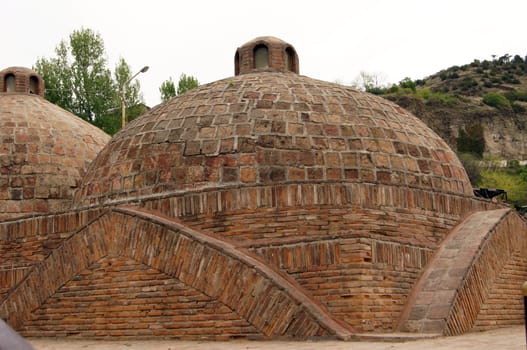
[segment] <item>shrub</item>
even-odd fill
[[[484,132],[483,128],[481,124],[477,124],[465,127],[465,129],[460,128],[458,137],[456,141],[457,145],[457,151],[461,153],[467,153],[472,154],[480,158],[482,157],[485,150],[485,145]]]
[[[423,88],[418,90],[417,89],[416,95],[420,98],[426,101],[439,103],[447,105],[449,105],[455,102],[457,98],[454,95],[442,92],[436,92],[432,91],[428,88]]]
[[[505,109],[509,110],[511,109],[511,105],[508,99],[503,95],[496,93],[488,93],[483,96],[483,102],[488,105],[499,109]]]
[[[513,111],[517,113],[522,113],[526,112],[526,108],[516,103],[512,103],[511,106]]]
[[[516,91],[509,91],[505,93],[504,94],[504,95],[508,100],[512,102],[515,101],[520,101],[527,102],[527,92],[525,91],[520,91],[514,90]]]
[[[482,178],[481,175],[481,169],[479,165],[479,159],[471,153],[458,153],[459,158],[466,171],[470,181],[473,186],[476,187],[476,184],[480,182]]]
[[[408,77],[405,78],[399,82],[399,86],[404,89],[409,89],[415,92],[417,84]]]

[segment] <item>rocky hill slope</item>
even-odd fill
[[[370,92],[382,95],[409,110],[426,123],[448,142],[459,153],[470,153],[495,159],[514,160],[527,160],[527,59],[517,56],[505,55],[501,57],[483,61],[476,60],[467,65],[451,67],[421,80],[415,81],[405,79],[398,84],[388,88],[372,88]]]

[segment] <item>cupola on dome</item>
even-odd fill
[[[77,204],[90,204],[185,190],[217,187],[328,181],[382,183],[397,186],[408,186],[471,196],[472,188],[461,163],[446,143],[421,121],[395,104],[379,97],[337,84],[325,82],[290,73],[298,71],[298,59],[292,45],[272,37],[260,37],[236,49],[235,69],[239,75],[198,87],[155,108],[129,125],[112,140],[96,159],[85,177],[77,198]],[[260,60],[268,62],[260,67]]]
[[[239,47],[234,55],[235,75],[188,91],[146,112],[117,133],[96,156],[82,177],[83,170],[107,137],[23,87],[19,92],[0,92],[0,136],[3,141],[0,172],[4,208],[19,202],[44,213],[41,203],[73,205],[63,212],[0,222],[0,245],[11,251],[0,262],[0,317],[23,335],[38,336],[207,339],[252,338],[352,338],[355,334],[409,331],[450,335],[523,322],[523,306],[510,300],[521,300],[519,286],[527,277],[518,267],[527,266],[527,224],[515,211],[499,203],[475,197],[463,166],[448,145],[419,119],[390,101],[352,88],[299,75],[297,52],[290,44],[272,37],[259,37]],[[13,72],[3,87],[27,84],[33,73],[19,77]],[[72,202],[66,201],[82,176]],[[503,290],[518,292],[503,297]]]
[[[37,214],[68,209],[71,205],[71,199],[88,165],[109,139],[107,135],[99,129],[44,99],[44,81],[37,73],[29,69],[20,67],[12,67],[0,71],[0,137],[2,148],[0,155],[0,218],[10,218],[24,215]]]

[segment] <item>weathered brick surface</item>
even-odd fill
[[[442,245],[433,261],[424,273],[416,287],[411,301],[403,314],[401,327],[412,331],[444,333],[451,335],[462,333],[470,329],[477,323],[479,328],[487,328],[496,327],[507,323],[514,324],[521,315],[521,310],[518,306],[519,288],[526,275],[524,272],[514,275],[515,266],[524,266],[525,260],[521,256],[527,247],[527,230],[521,218],[508,209],[474,213],[455,229]],[[505,293],[517,300],[511,300],[501,293],[517,288],[517,293]],[[507,310],[511,315],[503,316],[502,310]]]
[[[68,213],[41,216],[36,218],[28,218],[15,221],[3,221],[0,225],[0,301],[4,298],[8,291],[23,279],[32,268],[46,258],[68,238],[78,230],[100,215],[100,210],[91,210],[89,211],[75,211]]]
[[[198,193],[189,193],[164,199],[153,198],[142,203],[146,208],[163,212],[167,215],[176,216],[190,225],[237,241],[239,245],[247,247],[292,276],[318,300],[326,305],[330,311],[359,331],[389,331],[395,328],[412,287],[438,246],[461,218],[473,210],[491,209],[495,204],[467,197],[392,186],[361,184],[292,184],[280,186],[262,186],[255,188],[237,188]]]
[[[61,211],[70,208],[74,189],[78,187],[88,165],[95,157],[109,139],[109,136],[96,127],[38,96],[27,93],[3,93],[0,85],[0,220],[10,218]]]
[[[261,335],[256,329],[223,304],[195,289],[188,287],[176,279],[128,258],[116,256],[108,256],[93,264],[73,277],[66,285],[60,287],[47,301],[34,312],[19,331],[26,336],[54,336],[113,337],[178,336],[182,338],[205,336],[216,338]]]
[[[524,253],[519,251],[510,257],[497,277],[495,282],[490,287],[486,302],[481,306],[480,311],[474,323],[474,330],[486,330],[504,326],[517,325],[521,325],[525,323],[524,312],[524,304],[521,289],[522,284],[527,280],[527,260]]]
[[[219,338],[245,336],[275,337],[279,336],[300,337],[326,336],[349,337],[350,330],[336,322],[326,309],[308,296],[292,279],[272,268],[243,249],[183,226],[173,220],[130,209],[104,214],[67,239],[39,264],[35,264],[30,272],[7,296],[0,305],[0,315],[24,335],[44,334],[48,336],[75,335],[86,337],[122,336],[127,337],[165,336],[187,338]]]
[[[132,121],[127,128],[114,137],[93,163],[76,195],[75,203],[80,206],[190,190],[207,190],[229,186],[247,186],[292,183],[313,183],[322,181],[383,184],[439,191],[447,193],[472,195],[472,189],[462,165],[446,143],[418,119],[389,101],[342,86],[315,80],[291,73],[259,72],[243,74],[199,87],[151,110],[141,118]]]

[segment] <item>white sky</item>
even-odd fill
[[[76,29],[89,28],[101,34],[105,44],[109,68],[113,71],[118,58],[123,56],[135,72],[148,64],[151,70],[138,76],[146,103],[152,107],[160,102],[159,86],[171,76],[176,83],[181,73],[195,76],[202,84],[232,76],[234,71],[234,55],[236,48],[256,37],[269,35],[277,37],[293,45],[299,55],[300,74],[323,80],[351,83],[362,70],[385,78],[386,82],[395,83],[406,77],[420,79],[450,66],[470,63],[474,59],[492,59],[491,55],[518,54],[524,58],[527,54],[526,27],[527,0],[305,0],[267,0],[263,1],[241,0],[152,0],[148,1],[132,0],[8,0],[1,3],[0,70],[12,66],[32,67],[39,57],[53,58],[56,45]]]

